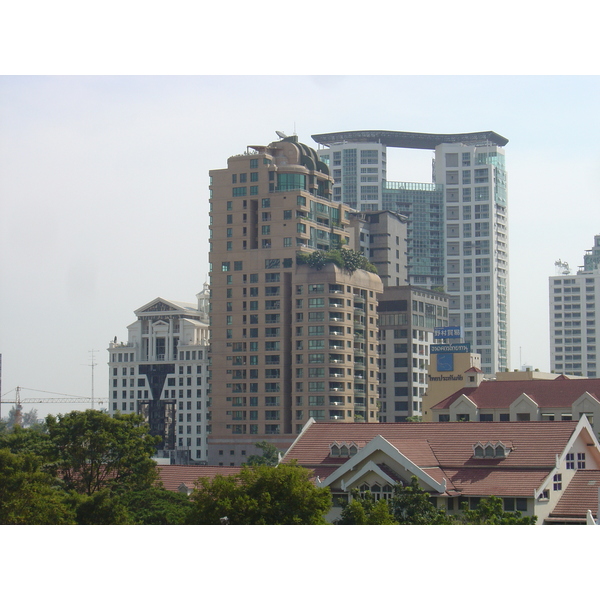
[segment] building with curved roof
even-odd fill
[[[360,211],[388,210],[407,216],[407,263],[409,284],[432,289],[444,288],[449,297],[449,326],[463,327],[464,339],[482,358],[481,369],[488,375],[509,369],[508,245],[507,191],[504,148],[509,140],[493,131],[449,134],[422,133],[380,130],[361,130],[316,134],[311,137],[322,146],[318,151],[321,160],[328,165],[333,181],[332,199]],[[390,154],[387,148],[404,148],[432,152],[432,182],[401,182],[388,180]]]
[[[429,149],[434,150],[438,145],[446,143],[459,143],[470,145],[486,144],[504,146],[508,143],[508,139],[492,131],[454,134],[439,134],[378,130],[362,130],[319,134],[315,134],[311,136],[315,142],[328,146],[335,143],[351,142],[362,143],[372,142],[384,144],[388,147],[422,149]]]

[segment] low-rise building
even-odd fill
[[[561,421],[579,420],[585,414],[597,437],[600,432],[600,379],[572,379],[560,374],[552,380],[539,379],[517,380],[485,380],[480,377],[473,377],[473,381],[465,382],[465,385],[431,408],[433,422],[452,421]]]
[[[596,491],[600,484],[597,473],[600,468],[600,447],[587,419],[584,415],[580,421],[540,422],[400,423],[318,423],[310,420],[282,460],[286,463],[293,460],[314,472],[316,485],[330,487],[334,498],[334,506],[327,517],[332,522],[341,515],[340,499],[349,500],[353,489],[371,492],[376,499],[392,497],[394,485],[410,483],[412,476],[416,476],[421,487],[429,493],[433,504],[451,514],[457,513],[464,502],[474,509],[481,498],[492,496],[502,498],[505,511],[519,511],[525,516],[537,516],[537,524],[586,522],[587,509],[597,518],[598,504],[577,492],[586,476]]]

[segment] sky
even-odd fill
[[[0,260],[2,291],[0,302],[0,342],[3,401],[13,401],[15,387],[22,386],[21,398],[92,395],[92,367],[94,363],[94,398],[108,397],[107,346],[114,337],[124,341],[135,310],[156,297],[193,302],[208,276],[208,170],[226,167],[228,156],[244,152],[247,146],[277,140],[276,130],[298,134],[300,141],[316,147],[310,134],[357,129],[378,129],[438,133],[494,131],[509,139],[506,149],[509,224],[511,369],[526,365],[549,371],[548,277],[555,274],[554,262],[560,258],[576,270],[600,229],[600,162],[598,101],[600,78],[596,76],[214,76],[5,76],[0,78]],[[392,150],[388,159],[388,180],[431,182],[431,150]],[[26,404],[42,415],[87,407],[86,405]]]

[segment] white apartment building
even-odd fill
[[[196,304],[168,300],[158,297],[135,311],[137,320],[128,327],[128,340],[120,342],[115,338],[109,345],[109,411],[111,415],[117,413],[142,413],[148,422],[152,434],[161,436],[162,442],[157,451],[158,457],[169,458],[175,463],[205,462],[207,458],[207,435],[210,431],[208,306],[209,296],[208,285],[198,294]]]
[[[600,269],[592,259],[600,254],[600,235],[596,235],[594,242],[594,249],[587,251],[584,257],[585,265],[596,268],[587,271],[584,265],[576,274],[566,274],[549,277],[549,301],[551,368],[553,372],[596,378],[598,377],[597,338],[600,333],[596,319],[600,312]]]
[[[481,368],[488,375],[509,368],[508,244],[507,193],[504,146],[508,143],[507,139],[491,131],[461,134],[432,134],[386,131],[351,131],[313,135],[314,140],[325,147],[319,149],[319,157],[330,166],[334,179],[333,198],[359,210],[391,210],[407,216],[407,258],[409,284],[436,289],[442,286],[449,297],[449,326],[463,327],[463,341],[482,357]],[[387,147],[396,147],[434,150],[433,183],[387,182]]]

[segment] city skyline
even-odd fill
[[[89,397],[91,390],[90,350],[94,350],[94,397],[108,397],[108,343],[115,337],[126,339],[126,326],[135,320],[134,310],[154,297],[191,302],[208,280],[208,170],[223,167],[225,157],[244,152],[248,144],[267,144],[277,139],[276,130],[299,134],[299,141],[316,148],[311,135],[331,131],[367,129],[453,133],[494,130],[507,138],[508,210],[510,248],[511,370],[525,364],[544,371],[550,368],[547,281],[558,258],[569,263],[574,273],[599,227],[594,219],[600,188],[595,132],[600,124],[594,107],[600,86],[599,77],[557,76],[315,76],[195,76],[181,77],[1,77],[0,81],[0,192],[2,196],[0,346],[3,357],[1,400],[11,402],[15,386],[26,388],[21,397],[43,396],[31,389]],[[431,152],[391,149],[389,181],[431,182]],[[41,415],[85,407],[80,405],[27,404]],[[6,415],[11,405],[2,404],[2,415]]]

